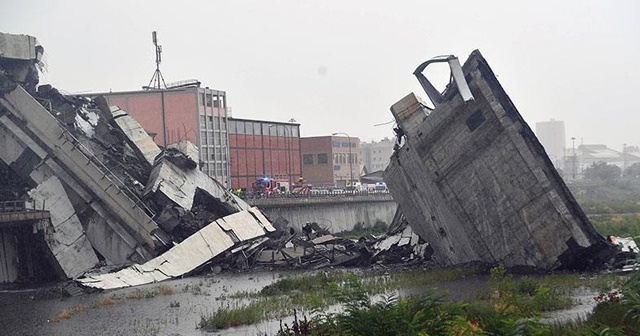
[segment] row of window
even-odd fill
[[[332,146],[336,148],[347,147],[355,148],[356,147],[356,143],[354,142],[346,142],[336,141],[332,141]]]
[[[225,174],[226,170],[226,165],[222,163],[203,163],[202,170],[204,173],[210,176],[214,177],[218,177],[227,176],[227,174]]]
[[[210,131],[201,131],[200,137],[202,146],[210,146],[214,145],[221,146],[227,146],[227,134],[224,132],[214,131],[216,132]]]
[[[200,156],[202,161],[227,161],[227,153],[225,149],[226,148],[218,147],[209,147],[203,146],[201,149],[201,156]]]
[[[304,165],[313,165],[314,163],[321,164],[328,164],[328,154],[324,153],[318,154],[302,154],[302,160]],[[357,163],[357,154],[353,153],[354,154],[342,153],[333,153],[333,164],[344,164],[349,163],[353,164]]]
[[[202,92],[200,94],[200,99],[203,105],[203,106],[212,107],[219,107],[223,108],[226,107],[225,98],[225,96],[213,95],[215,94]]]
[[[201,129],[218,130],[225,130],[227,129],[227,125],[226,118],[218,116],[215,117],[210,115],[200,115],[200,127]]]
[[[229,120],[229,133],[234,134],[252,135],[269,136],[294,137],[299,136],[297,127],[291,125],[271,124],[251,121],[233,120]]]

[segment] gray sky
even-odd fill
[[[640,146],[640,112],[634,100],[640,93],[640,67],[635,57],[640,56],[640,2],[632,0],[510,1],[333,1],[329,0],[227,1],[137,1],[3,0],[0,21],[0,32],[34,35],[45,48],[48,71],[40,80],[68,93],[137,90],[148,84],[155,69],[151,32],[156,30],[163,48],[161,70],[166,82],[197,78],[206,86],[226,91],[234,117],[283,121],[295,118],[301,125],[302,136],[328,135],[333,132],[345,132],[366,142],[391,136],[393,123],[377,127],[373,125],[392,121],[390,106],[410,92],[426,97],[412,73],[418,64],[436,55],[456,54],[463,62],[475,48],[482,52],[520,112],[534,131],[536,122],[553,119],[565,121],[567,139],[573,136],[587,143],[604,143],[620,151],[623,143]],[[449,72],[438,67],[426,72],[443,86]]]

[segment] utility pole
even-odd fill
[[[576,138],[574,137],[571,138],[572,142],[573,157],[572,178],[574,180],[576,179],[577,167],[577,160],[575,148],[575,142]]]

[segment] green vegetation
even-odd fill
[[[320,272],[310,276],[287,278],[282,279],[256,293],[243,293],[228,297],[250,301],[248,304],[230,304],[208,316],[202,316],[198,327],[205,329],[221,329],[239,325],[256,323],[263,320],[281,318],[296,314],[291,326],[283,325],[279,335],[476,335],[484,334],[509,335],[543,335],[553,327],[536,322],[547,312],[570,307],[573,303],[570,298],[573,289],[581,285],[608,292],[616,285],[614,275],[585,278],[575,274],[562,274],[539,277],[523,277],[516,279],[502,268],[492,268],[485,292],[472,302],[445,302],[442,294],[429,289],[420,297],[398,298],[395,293],[399,288],[421,288],[479,273],[481,268],[468,266],[448,270],[401,272],[386,275],[366,274],[357,275],[345,272],[329,273]],[[325,307],[340,304],[344,311],[339,314],[325,313]],[[297,319],[298,312],[313,315],[309,318]]]
[[[474,302],[445,302],[441,294],[430,291],[420,297],[398,299],[394,296],[384,296],[382,300],[374,303],[364,285],[358,281],[348,281],[335,288],[334,296],[343,304],[344,311],[337,314],[317,314],[308,320],[298,321],[297,316],[291,327],[285,326],[278,332],[278,336],[291,335],[548,335],[554,326],[538,322],[544,312],[569,307],[572,303],[568,296],[563,294],[568,286],[574,286],[581,279],[574,275],[572,279],[566,275],[548,277],[537,279],[525,277],[516,281],[502,267],[491,269],[487,292]],[[604,280],[585,281],[591,285],[602,286]],[[554,285],[558,285],[559,291],[554,290]]]
[[[590,220],[597,232],[604,236],[608,235],[619,236],[624,236],[635,237],[640,236],[640,213],[636,213],[632,214],[612,215],[589,216]]]
[[[640,212],[640,180],[634,179],[622,179],[622,180],[603,182],[604,181],[574,181],[567,185],[581,207],[587,215],[598,214],[611,214],[634,213]]]
[[[353,229],[349,231],[344,231],[334,234],[335,236],[343,238],[352,239],[358,239],[365,236],[372,235],[380,235],[385,234],[388,230],[388,224],[383,221],[379,220],[371,227],[365,227],[363,223],[356,223]]]
[[[264,320],[289,316],[293,310],[314,311],[342,302],[336,293],[347,284],[358,283],[360,287],[370,295],[374,295],[409,287],[418,287],[438,282],[454,280],[461,277],[478,273],[479,269],[475,267],[467,267],[447,270],[411,272],[396,272],[392,275],[366,274],[355,274],[348,272],[334,272],[330,273],[320,272],[308,276],[283,278],[255,293],[243,292],[228,296],[228,299],[249,299],[251,303],[234,306],[229,305],[207,316],[202,316],[198,327],[218,329],[239,325],[255,323]]]

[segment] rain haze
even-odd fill
[[[536,122],[552,119],[565,121],[567,138],[575,137],[586,144],[602,143],[620,151],[624,145],[640,146],[640,135],[636,130],[640,117],[635,98],[640,91],[640,70],[635,59],[640,53],[640,2],[634,1],[398,1],[181,1],[33,1],[5,0],[2,6],[0,32],[34,35],[45,48],[46,73],[41,76],[41,83],[49,83],[64,92],[73,93],[138,90],[149,83],[155,69],[155,51],[151,38],[152,31],[157,31],[162,51],[161,71],[167,83],[187,79],[199,79],[203,86],[226,91],[233,117],[279,121],[294,119],[301,124],[302,137],[344,132],[365,142],[393,136],[390,106],[411,91],[427,98],[412,73],[420,63],[437,55],[454,54],[463,62],[474,49],[480,49],[503,86],[533,130]],[[448,70],[444,66],[428,68],[426,74],[442,87],[448,80]]]

